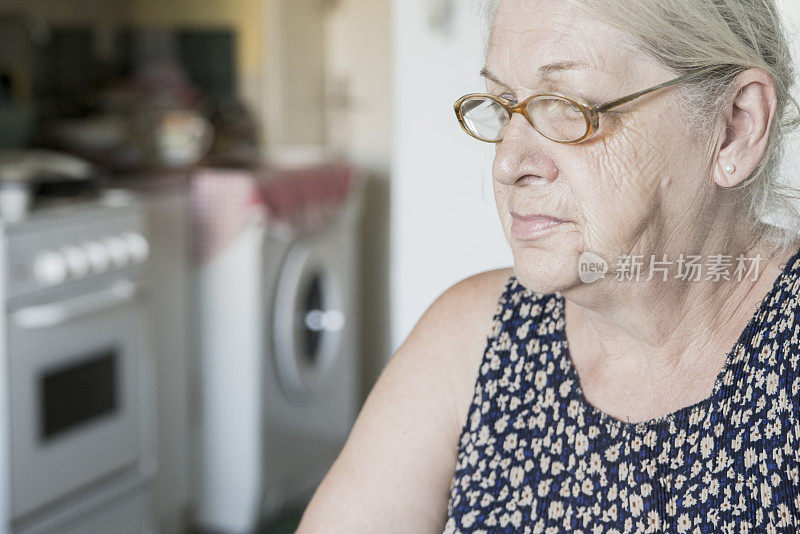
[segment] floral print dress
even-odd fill
[[[603,413],[584,399],[568,350],[564,326],[564,299],[560,293],[540,294],[527,289],[511,276],[500,298],[458,448],[458,458],[451,486],[444,532],[598,533],[649,532],[800,532],[800,426],[797,419],[800,414],[800,327],[798,300],[800,285],[800,249],[787,263],[731,351],[708,398],[663,417],[640,423],[627,423]]]

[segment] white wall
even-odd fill
[[[790,43],[793,44],[795,61],[797,65],[797,79],[800,80],[800,2],[797,0],[778,0],[778,3],[785,16]],[[790,145],[786,152],[786,159],[784,167],[784,172],[788,182],[797,187],[800,187],[800,133],[796,132],[792,137]],[[795,88],[794,94],[796,99],[800,102],[800,88]]]
[[[477,15],[466,0],[393,0],[394,90],[392,163],[390,276],[391,284],[391,344],[393,352],[401,344],[426,308],[449,285],[476,272],[511,265],[513,260],[496,213],[489,175],[482,163],[487,149],[461,131],[453,111],[453,103],[459,96],[484,88],[478,75],[483,61],[483,44]],[[429,9],[449,4],[455,12],[452,36],[441,35],[428,26]]]
[[[475,272],[512,264],[513,260],[499,224],[493,202],[488,164],[492,151],[461,132],[452,110],[452,102],[462,94],[484,88],[477,74],[484,60],[480,19],[468,0],[393,0],[394,88],[392,191],[391,213],[392,223],[390,268],[392,325],[391,344],[393,351],[400,345],[429,304],[450,284]],[[428,14],[449,4],[456,12],[451,36],[437,34],[428,24]],[[800,3],[796,0],[778,0],[791,26],[792,42],[796,48],[795,55],[800,59],[800,42],[796,28],[800,26]],[[800,186],[800,135],[796,137],[787,154],[786,175],[795,184]]]
[[[391,107],[391,41],[390,36],[391,0],[338,0],[327,16],[325,48],[326,108],[327,142],[359,166],[387,174],[390,161],[391,141],[390,113]]]

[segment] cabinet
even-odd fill
[[[190,502],[190,469],[191,447],[189,438],[191,354],[188,317],[189,307],[190,216],[189,209],[188,178],[181,175],[129,180],[129,188],[143,195],[147,208],[147,220],[151,241],[149,284],[149,326],[152,332],[156,380],[158,451],[159,468],[154,487],[154,510],[159,521],[161,534],[176,534],[183,531],[187,523],[187,513]]]

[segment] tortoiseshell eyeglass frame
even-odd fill
[[[558,93],[542,93],[532,95],[523,101],[516,104],[497,96],[483,93],[473,93],[462,96],[454,103],[454,109],[460,125],[467,134],[481,141],[493,143],[498,143],[502,141],[502,136],[498,139],[485,139],[470,131],[465,124],[462,112],[462,104],[469,99],[477,97],[487,98],[496,102],[506,110],[510,119],[513,113],[520,113],[534,129],[549,140],[565,144],[575,144],[583,142],[599,130],[599,118],[600,114],[632,101],[640,97],[669,86],[684,82],[721,67],[720,64],[689,73],[647,89],[630,94],[603,104],[593,106],[583,99],[576,96],[568,96]],[[533,99],[542,97],[556,97],[568,101],[580,109],[586,121],[586,131],[584,135],[574,140],[560,140],[554,139],[544,134],[536,128],[527,111],[527,106]]]

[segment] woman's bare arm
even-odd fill
[[[478,274],[453,285],[428,308],[407,338],[390,360],[367,399],[344,448],[315,494],[303,517],[298,534],[325,533],[375,533],[406,532],[418,534],[441,532],[444,526],[450,484],[456,461],[458,435],[464,422],[478,368],[497,301],[512,270],[503,269]]]

